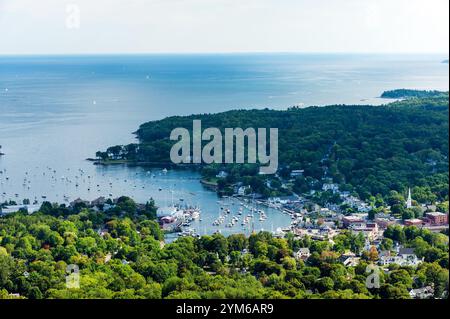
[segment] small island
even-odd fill
[[[418,98],[426,98],[437,97],[445,95],[445,93],[439,91],[433,90],[424,90],[404,89],[397,89],[395,90],[384,91],[380,97],[382,98],[397,99]]]

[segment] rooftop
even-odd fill
[[[405,222],[418,223],[422,223],[422,220],[420,219],[415,218],[413,219],[409,219],[405,220]]]
[[[400,248],[399,251],[399,255],[414,255],[415,253],[415,252],[414,248]]]
[[[447,215],[441,212],[428,212],[430,213],[426,213],[426,215],[437,217],[438,216],[443,216]]]

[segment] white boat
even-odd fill
[[[192,219],[194,219],[194,220],[199,218],[200,217],[200,213],[197,211],[193,211],[191,214]]]

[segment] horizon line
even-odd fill
[[[322,51],[228,51],[213,51],[209,52],[191,51],[184,52],[168,51],[162,52],[71,52],[49,53],[0,53],[0,56],[4,57],[23,56],[104,56],[133,55],[137,56],[141,55],[228,55],[251,54],[298,54],[331,55],[403,55],[442,55],[449,56],[449,52],[388,52],[390,51],[382,52],[349,51],[332,51],[328,52]]]

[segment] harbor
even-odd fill
[[[167,232],[166,241],[171,241],[179,237],[189,236],[198,237],[218,233],[226,236],[232,234],[241,233],[247,235],[255,232],[266,231],[270,232],[276,236],[282,236],[285,232],[290,231],[297,221],[298,216],[281,207],[270,207],[267,203],[246,198],[234,197],[226,197],[216,201],[213,210],[177,204],[164,208],[159,209],[159,219],[163,229]]]
[[[248,235],[255,231],[269,231],[274,233],[290,226],[291,218],[279,207],[247,198],[228,197],[222,198],[218,197],[216,193],[200,183],[200,176],[196,171],[132,167],[124,165],[110,166],[95,166],[87,162],[83,166],[76,169],[65,168],[60,165],[39,167],[20,173],[5,169],[0,170],[0,203],[11,202],[13,207],[20,207],[26,204],[31,207],[37,207],[46,201],[69,205],[76,200],[94,201],[100,197],[112,200],[121,196],[129,196],[139,203],[144,203],[152,198],[158,207],[158,218],[161,225],[166,232],[166,240],[171,241],[181,236],[198,236],[217,233],[228,235],[236,233],[242,233]]]

